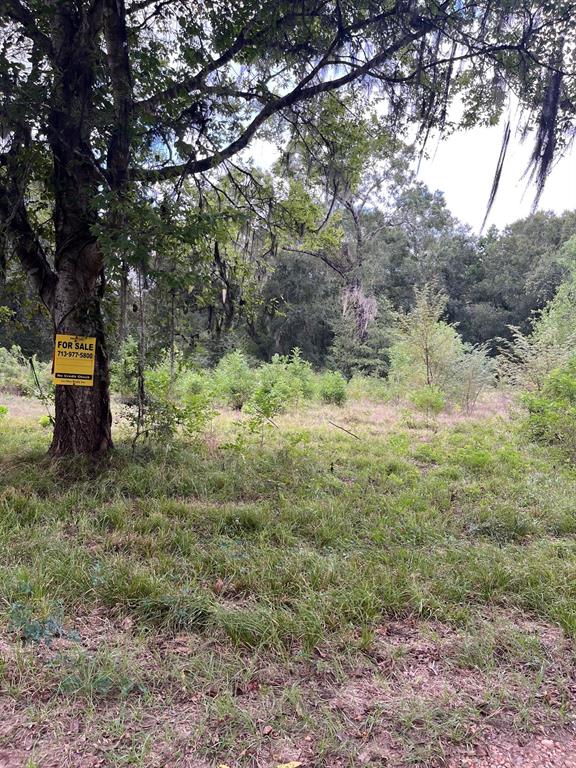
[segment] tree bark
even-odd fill
[[[102,455],[112,447],[108,357],[102,319],[101,303],[104,290],[104,256],[93,230],[98,223],[98,191],[104,179],[95,159],[91,144],[95,115],[93,88],[102,56],[99,37],[103,23],[103,2],[90,4],[56,3],[51,37],[54,62],[54,78],[47,133],[53,160],[52,187],[54,195],[54,225],[55,245],[54,268],[57,278],[51,305],[55,333],[96,337],[96,356],[93,386],[57,385],[55,430],[50,451],[53,456],[81,454]],[[114,16],[115,2],[108,0],[105,7]],[[117,131],[113,131],[112,144],[118,143]],[[109,152],[115,162],[115,152]]]
[[[112,418],[110,406],[108,357],[101,310],[102,287],[98,278],[80,269],[81,259],[61,268],[55,292],[53,314],[56,333],[96,337],[96,355],[94,377],[94,385],[90,387],[56,385],[56,414],[54,434],[50,452],[53,456],[84,454],[100,456],[113,447],[111,431]],[[98,248],[94,243],[85,250]],[[91,261],[85,255],[83,261]]]

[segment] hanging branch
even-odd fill
[[[482,233],[494,203],[499,186],[502,172],[507,153],[511,132],[510,120],[506,124],[503,139],[497,164],[493,179],[490,195],[486,210],[480,230]]]
[[[38,398],[44,405],[46,409],[48,417],[52,426],[54,426],[55,422],[53,417],[50,411],[48,404],[51,400],[50,396],[44,392],[43,388],[40,381],[35,367],[33,355],[28,358],[38,392]]]

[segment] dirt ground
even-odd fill
[[[206,721],[206,702],[214,702],[215,690],[197,690],[186,694],[165,690],[130,705],[106,696],[96,700],[70,699],[54,691],[54,685],[45,674],[75,643],[57,638],[51,646],[22,646],[12,634],[0,637],[0,652],[8,677],[20,688],[18,695],[0,694],[0,768],[93,768],[126,765],[158,768],[274,768],[289,763],[302,768],[359,766],[405,768],[415,765],[443,768],[566,768],[576,767],[575,695],[576,679],[571,646],[559,629],[512,614],[505,619],[540,640],[549,659],[545,682],[527,694],[521,667],[501,665],[491,670],[456,667],[452,663],[459,640],[458,631],[438,622],[413,619],[390,621],[378,628],[367,657],[336,678],[331,668],[330,649],[318,648],[317,659],[288,669],[274,660],[258,668],[250,682],[234,689],[235,705],[249,717],[258,733],[250,739],[250,731],[231,736],[237,758],[209,759],[211,749],[218,752],[230,716],[220,713],[216,720]],[[130,622],[117,622],[97,612],[77,621],[83,652],[94,653],[104,645],[119,649],[132,643]],[[153,675],[160,662],[176,666],[198,652],[198,637],[183,635],[171,638],[153,637],[138,652],[138,662]],[[461,747],[444,740],[444,730],[455,727],[453,721],[439,722],[436,743],[431,745],[430,726],[422,727],[429,713],[455,712],[473,706],[483,715],[468,732]],[[346,728],[336,737],[350,747],[348,755],[320,761],[314,718],[334,718]],[[270,713],[270,698],[297,686],[307,704],[306,713],[298,710],[280,725]],[[487,693],[505,685],[507,693],[498,706],[487,705]],[[530,720],[525,730],[517,726],[523,704],[530,705]],[[561,719],[550,711],[561,702],[566,709]],[[412,709],[418,700],[420,711]]]
[[[51,647],[25,645],[11,632],[0,633],[0,675],[7,683],[0,687],[0,768],[91,768],[119,766],[158,768],[276,768],[284,764],[312,768],[321,764],[313,720],[333,717],[346,728],[334,738],[349,746],[348,757],[335,757],[328,768],[359,766],[406,768],[415,764],[445,768],[576,768],[576,667],[572,645],[558,628],[517,615],[498,617],[539,640],[546,653],[546,675],[517,661],[498,660],[494,668],[483,669],[454,662],[460,639],[456,630],[440,623],[413,619],[390,621],[377,628],[366,658],[336,675],[330,649],[318,649],[317,659],[285,669],[273,660],[259,669],[248,684],[232,693],[239,711],[249,717],[256,731],[251,740],[245,732],[238,735],[237,758],[210,759],[218,749],[219,728],[228,726],[226,719],[207,719],[206,703],[218,697],[213,690],[161,690],[129,704],[109,696],[94,700],[66,698],[51,675],[63,655],[78,650],[91,655],[103,647],[120,651],[132,644],[131,625],[97,613],[77,619],[78,643],[57,638]],[[326,426],[353,431],[357,427],[381,434],[407,416],[395,405],[353,402],[344,409],[313,407],[298,416],[303,427]],[[202,640],[190,634],[171,638],[152,636],[140,647],[138,662],[153,677],[156,664],[177,668],[198,652]],[[507,417],[513,404],[507,396],[493,393],[482,400],[471,417],[461,413],[441,414],[438,425],[451,425],[470,418]],[[307,705],[304,714],[296,707],[285,730],[270,721],[270,696],[279,698],[290,688],[298,689]],[[2,396],[11,418],[38,419],[46,410],[36,401],[14,396]],[[474,711],[462,734],[453,713]],[[455,738],[445,742],[443,734],[449,726]],[[505,689],[495,705],[489,694]]]
[[[23,419],[39,418],[47,413],[46,408],[41,402],[33,398],[28,398],[4,393],[0,393],[0,405],[6,406],[8,410],[8,414],[10,418]]]

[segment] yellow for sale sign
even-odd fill
[[[96,338],[61,334],[57,334],[55,338],[55,344],[53,362],[53,383],[59,385],[86,386],[94,386],[94,372],[96,349]]]

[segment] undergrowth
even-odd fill
[[[149,448],[133,455],[130,446],[121,444],[106,463],[46,460],[47,432],[35,424],[4,419],[0,432],[0,621],[5,635],[24,648],[67,644],[39,674],[37,663],[0,674],[0,686],[23,697],[26,690],[51,691],[56,700],[121,700],[139,708],[156,699],[200,692],[206,707],[196,734],[198,753],[210,760],[238,765],[260,764],[232,760],[240,740],[253,740],[253,755],[262,754],[266,739],[230,690],[249,687],[263,664],[289,677],[292,664],[324,664],[331,680],[346,679],[353,655],[370,659],[379,627],[393,621],[439,622],[457,634],[450,665],[500,673],[503,664],[519,664],[535,687],[548,661],[541,646],[515,629],[493,630],[485,617],[495,610],[558,625],[569,638],[576,634],[576,554],[575,469],[547,446],[531,445],[510,421],[464,422],[451,427],[404,430],[399,426],[375,436],[351,411],[344,424],[357,436],[329,427],[307,427],[298,416],[285,417],[281,429],[271,429],[265,442],[247,440],[238,451],[229,449],[230,423],[221,421],[207,442],[175,443],[170,450]],[[446,739],[455,744],[472,738],[479,704],[429,701],[412,694],[369,715],[372,730],[387,718],[406,747],[405,758],[423,763],[441,752]],[[298,740],[319,715],[296,682],[276,687],[266,720]],[[314,733],[315,765],[356,765],[356,752],[337,738],[343,726],[334,712],[325,711]],[[83,616],[102,615],[117,626],[128,627],[131,639],[120,648],[89,650],[82,646]],[[154,656],[155,672],[139,661],[139,647],[153,639],[153,648],[188,637],[195,654],[170,663]],[[506,706],[528,718],[530,710],[505,688]],[[486,707],[502,707],[495,691],[486,692]],[[143,751],[140,765],[153,764]],[[216,727],[220,741],[211,741]]]
[[[3,429],[0,502],[0,589],[5,605],[59,603],[71,614],[102,603],[147,625],[204,630],[246,645],[313,645],[323,637],[392,616],[414,614],[462,622],[485,604],[517,607],[560,624],[570,633],[576,632],[576,588],[572,577],[576,516],[573,505],[576,480],[573,470],[543,448],[523,446],[508,424],[468,424],[421,437],[399,431],[381,439],[357,440],[346,433],[320,430],[271,431],[265,444],[246,442],[241,451],[187,445],[175,446],[171,452],[147,450],[135,458],[122,445],[106,465],[95,466],[83,461],[49,462],[42,456],[47,437],[39,428],[29,426],[17,437]],[[226,585],[227,600],[214,587],[219,583]]]

